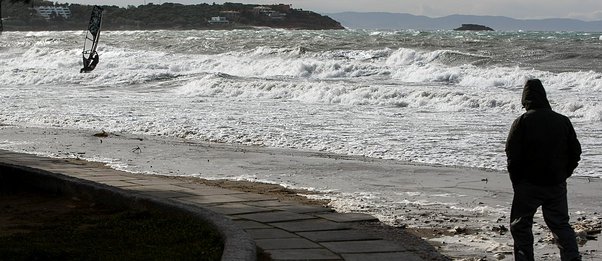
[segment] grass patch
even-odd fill
[[[36,192],[16,192],[0,195],[0,256],[2,260],[220,260],[223,249],[223,243],[217,231],[207,224],[196,219],[144,210],[119,209],[89,201]]]

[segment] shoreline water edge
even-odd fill
[[[143,175],[160,175],[204,179],[211,185],[211,180],[228,180],[251,182],[243,188],[250,190],[260,182],[269,183],[298,191],[306,200],[298,200],[302,202],[329,202],[329,206],[340,212],[358,212],[372,214],[385,224],[412,232],[436,247],[443,254],[455,260],[512,260],[511,236],[507,230],[510,204],[512,195],[510,184],[506,173],[486,170],[438,166],[316,152],[214,143],[199,143],[185,140],[126,134],[63,129],[1,126],[0,133],[3,138],[0,148],[17,152],[35,154],[48,157],[74,158],[106,164],[110,167]],[[577,231],[584,260],[596,260],[601,258],[602,248],[596,238],[602,225],[597,191],[601,183],[599,178],[576,177],[569,179],[569,195],[571,222]],[[535,228],[537,260],[557,260],[559,257],[551,235],[538,212]],[[368,183],[371,176],[390,176],[387,182],[376,182],[372,189],[337,186],[337,180],[353,178],[362,183]],[[394,187],[395,196],[386,194],[386,187]]]

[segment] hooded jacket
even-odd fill
[[[527,81],[524,87],[521,101],[526,111],[513,122],[506,144],[507,166],[510,177],[513,184],[527,182],[537,185],[553,185],[565,182],[567,178],[571,176],[580,159],[581,147],[571,122],[567,117],[553,111],[547,99],[545,90],[539,79],[533,79]]]

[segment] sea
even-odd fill
[[[126,31],[102,31],[98,51],[101,61],[93,73],[79,73],[84,34],[80,31],[50,32],[4,32],[0,37],[0,124],[8,125],[97,130],[179,138],[190,140],[310,150],[421,163],[500,170],[505,170],[504,144],[512,121],[523,112],[520,100],[522,86],[527,79],[538,78],[543,82],[553,109],[571,118],[583,148],[582,162],[574,175],[602,177],[602,33],[550,32],[497,32],[336,30],[320,31],[258,29],[254,30]]]
[[[0,37],[0,126],[10,126],[130,134],[158,139],[307,151],[398,161],[407,163],[504,172],[506,166],[505,143],[512,121],[524,112],[520,100],[525,80],[537,78],[542,80],[553,109],[571,119],[583,148],[582,160],[574,175],[589,178],[602,178],[602,33],[564,32],[502,32],[337,30],[315,31],[256,28],[252,30],[200,30],[102,31],[98,48],[100,62],[92,73],[81,73],[84,31],[4,32]],[[106,162],[127,171],[164,175],[160,169],[144,170],[118,153],[66,155],[51,141],[22,140],[0,137],[0,149],[39,154],[54,157],[75,157]],[[310,171],[302,179],[290,175],[251,177],[264,182],[317,189],[324,177]],[[341,178],[334,182],[339,189],[349,188],[367,190],[372,184],[357,185],[358,179]],[[364,200],[375,200],[376,191],[355,191],[344,196]],[[182,170],[177,174],[206,178],[221,178],[210,174]],[[391,176],[360,179],[370,183],[388,183]],[[402,199],[380,199],[379,207],[386,208]],[[166,169],[178,170],[178,160]],[[230,179],[250,179],[246,177],[226,176]],[[507,214],[506,206],[498,215]],[[345,210],[354,211],[352,203]]]

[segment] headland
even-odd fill
[[[315,30],[338,29],[344,29],[340,23],[327,16],[321,15],[312,11],[297,9],[287,4],[260,5],[256,4],[227,3],[221,4],[201,4],[189,5],[170,3],[156,4],[150,3],[145,5],[121,7],[105,5],[101,6],[104,10],[102,26],[104,30],[193,30],[230,29],[251,29],[260,27]],[[9,4],[5,0],[2,4],[4,30],[8,31],[71,30],[83,30],[87,26],[93,5],[63,4],[56,5],[52,2],[46,1],[34,1],[34,5],[26,5],[21,3]]]

